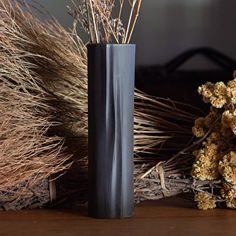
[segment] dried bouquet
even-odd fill
[[[82,27],[85,31],[89,35],[90,43],[97,44],[101,43],[104,44],[115,43],[119,44],[120,43],[125,44],[130,42],[138,17],[142,1],[143,0],[77,0],[73,1],[74,10],[68,6],[70,14],[74,17],[74,32],[77,26],[78,21]],[[129,7],[129,16],[127,20],[127,25],[122,21],[124,10]]]
[[[199,87],[199,92],[202,96],[204,101],[211,104],[211,108],[209,113],[207,116],[198,118],[195,122],[195,126],[193,128],[193,133],[198,138],[206,137],[205,138],[201,145],[200,149],[195,150],[193,153],[195,160],[192,171],[192,175],[194,179],[204,181],[210,181],[215,184],[210,189],[203,188],[196,192],[195,199],[200,209],[209,209],[214,208],[218,205],[222,205],[225,203],[228,208],[236,208],[236,150],[235,146],[236,126],[236,78],[226,84],[222,82],[219,82],[215,84],[209,83],[209,82]]]

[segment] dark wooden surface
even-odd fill
[[[189,202],[177,198],[156,202],[147,202],[136,207],[135,217],[131,219],[121,220],[99,220],[88,218],[85,210],[43,210],[37,210],[17,212],[0,212],[0,236],[8,235],[21,236],[27,235],[31,236],[44,236],[48,235],[52,236],[56,235],[65,236],[76,235],[74,236],[89,235],[93,235],[100,236],[109,235],[113,236],[118,235],[139,235],[146,236],[150,235],[154,236],[167,235],[167,236],[174,235],[198,236],[205,235],[223,236],[228,235],[236,235],[236,211],[232,210],[224,210],[220,209],[207,211],[203,212],[195,209]]]

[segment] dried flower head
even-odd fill
[[[226,98],[227,93],[227,89],[226,85],[222,82],[219,82],[215,84],[209,82],[199,87],[198,92],[203,96],[203,100],[207,103],[211,103],[213,107],[220,108],[221,108],[225,105],[227,101],[227,96]]]
[[[192,129],[193,134],[198,138],[204,137],[204,136],[206,133],[205,122],[205,118],[201,117],[195,120],[195,125]]]
[[[227,85],[227,91],[228,103],[236,104],[236,79],[233,80],[228,82]]]
[[[228,183],[224,183],[222,188],[221,191],[221,195],[225,201],[228,208],[231,208],[236,209],[236,190],[235,185],[232,185]]]
[[[214,180],[218,178],[219,176],[218,166],[221,158],[221,149],[222,141],[221,141],[219,133],[215,132],[214,132],[207,138],[206,142],[203,142],[202,147],[201,149],[197,151],[196,150],[192,153],[195,157],[195,161],[193,165],[192,172],[192,176],[197,179],[205,181],[206,180]]]
[[[222,161],[219,162],[219,171],[220,173],[228,183],[235,184],[236,184],[236,152],[232,151],[228,153],[228,154],[223,157]]]
[[[223,112],[222,117],[222,127],[227,129],[227,128],[231,129],[231,130],[235,136],[236,134],[236,111],[233,111],[227,110]]]
[[[217,126],[219,125],[219,122],[216,122],[219,115],[218,112],[212,109],[206,117],[199,117],[199,118],[195,120],[195,124],[193,128],[192,129],[193,134],[198,138],[204,137],[209,129],[211,128],[214,123],[216,127]]]
[[[197,202],[197,207],[202,210],[205,210],[212,209],[216,208],[216,202],[215,197],[210,194],[206,192],[198,192],[197,194],[196,192],[195,198],[195,202]]]

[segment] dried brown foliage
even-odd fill
[[[9,77],[1,76],[6,88],[14,92],[17,86],[22,94],[21,103],[28,113],[35,115],[27,121],[25,113],[16,115],[26,122],[29,127],[34,127],[35,121],[37,129],[27,129],[21,134],[27,134],[20,140],[32,143],[26,139],[29,130],[34,133],[40,129],[42,134],[33,138],[41,142],[47,133],[54,134],[52,143],[57,146],[50,145],[57,151],[60,146],[61,137],[65,138],[65,147],[73,154],[74,164],[67,175],[60,179],[60,188],[58,189],[60,197],[68,197],[74,195],[76,199],[86,199],[87,187],[87,70],[87,57],[86,47],[79,37],[74,27],[72,32],[67,32],[54,18],[49,21],[42,21],[36,17],[31,7],[17,0],[13,5],[10,0],[3,0],[0,4],[0,28],[5,33],[0,35],[1,51],[6,55],[2,57],[3,65],[12,52],[12,65],[6,68]],[[200,112],[196,109],[180,103],[165,99],[150,97],[136,90],[135,115],[135,176],[136,200],[157,199],[163,196],[162,191],[164,186],[163,181],[163,170],[165,179],[169,178],[171,183],[176,179],[181,178],[178,191],[172,191],[172,196],[184,190],[186,178],[181,177],[191,169],[192,158],[182,158],[181,151],[191,141],[191,129],[193,122]],[[56,158],[53,151],[50,161],[55,164],[55,168],[61,165],[53,160],[67,160]],[[22,63],[17,77],[13,79],[18,63]],[[24,106],[26,97],[24,95],[30,96],[28,106]],[[54,173],[50,168],[44,172],[49,176]],[[38,171],[42,169],[35,164],[34,159],[30,164],[39,167]],[[17,129],[22,129],[20,123],[16,123]],[[42,128],[37,122],[45,122]],[[1,122],[6,122],[8,117],[4,117]],[[175,152],[179,154],[170,159],[170,158]],[[21,77],[25,78],[24,82],[19,82]],[[36,151],[32,151],[31,155],[37,155]],[[27,162],[24,158],[21,163]],[[128,39],[131,34],[126,34]],[[42,152],[47,153],[48,149]],[[58,152],[59,157],[62,152]],[[160,165],[165,161],[165,165]],[[120,1],[121,6],[123,1]]]
[[[24,16],[23,12],[18,5],[12,5],[12,1],[4,0],[0,2],[0,28],[1,32],[0,37],[0,167],[1,171],[0,176],[0,208],[5,209],[19,209],[27,207],[39,207],[50,201],[49,184],[50,186],[49,178],[58,176],[55,174],[62,174],[71,164],[68,162],[69,156],[63,152],[63,139],[57,136],[52,136],[48,135],[49,128],[58,125],[52,121],[52,111],[55,109],[50,105],[50,101],[55,99],[41,87],[39,79],[32,69],[36,66],[27,59],[33,55],[22,47],[22,43],[27,42],[28,39],[22,35],[21,28],[17,19],[17,14]]]

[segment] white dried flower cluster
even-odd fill
[[[236,208],[236,150],[234,147],[234,143],[236,139],[236,78],[226,84],[222,82],[219,82],[215,84],[209,82],[199,87],[198,91],[203,96],[203,100],[212,105],[210,112],[206,117],[201,117],[196,120],[192,130],[194,135],[198,138],[204,139],[200,149],[193,152],[195,159],[192,170],[192,177],[198,180],[204,181],[221,180],[222,186],[220,197],[225,201],[227,207],[232,208]],[[208,193],[200,192],[196,194],[195,199],[197,201],[199,209],[207,209],[212,208],[215,204],[210,204],[212,199]]]

